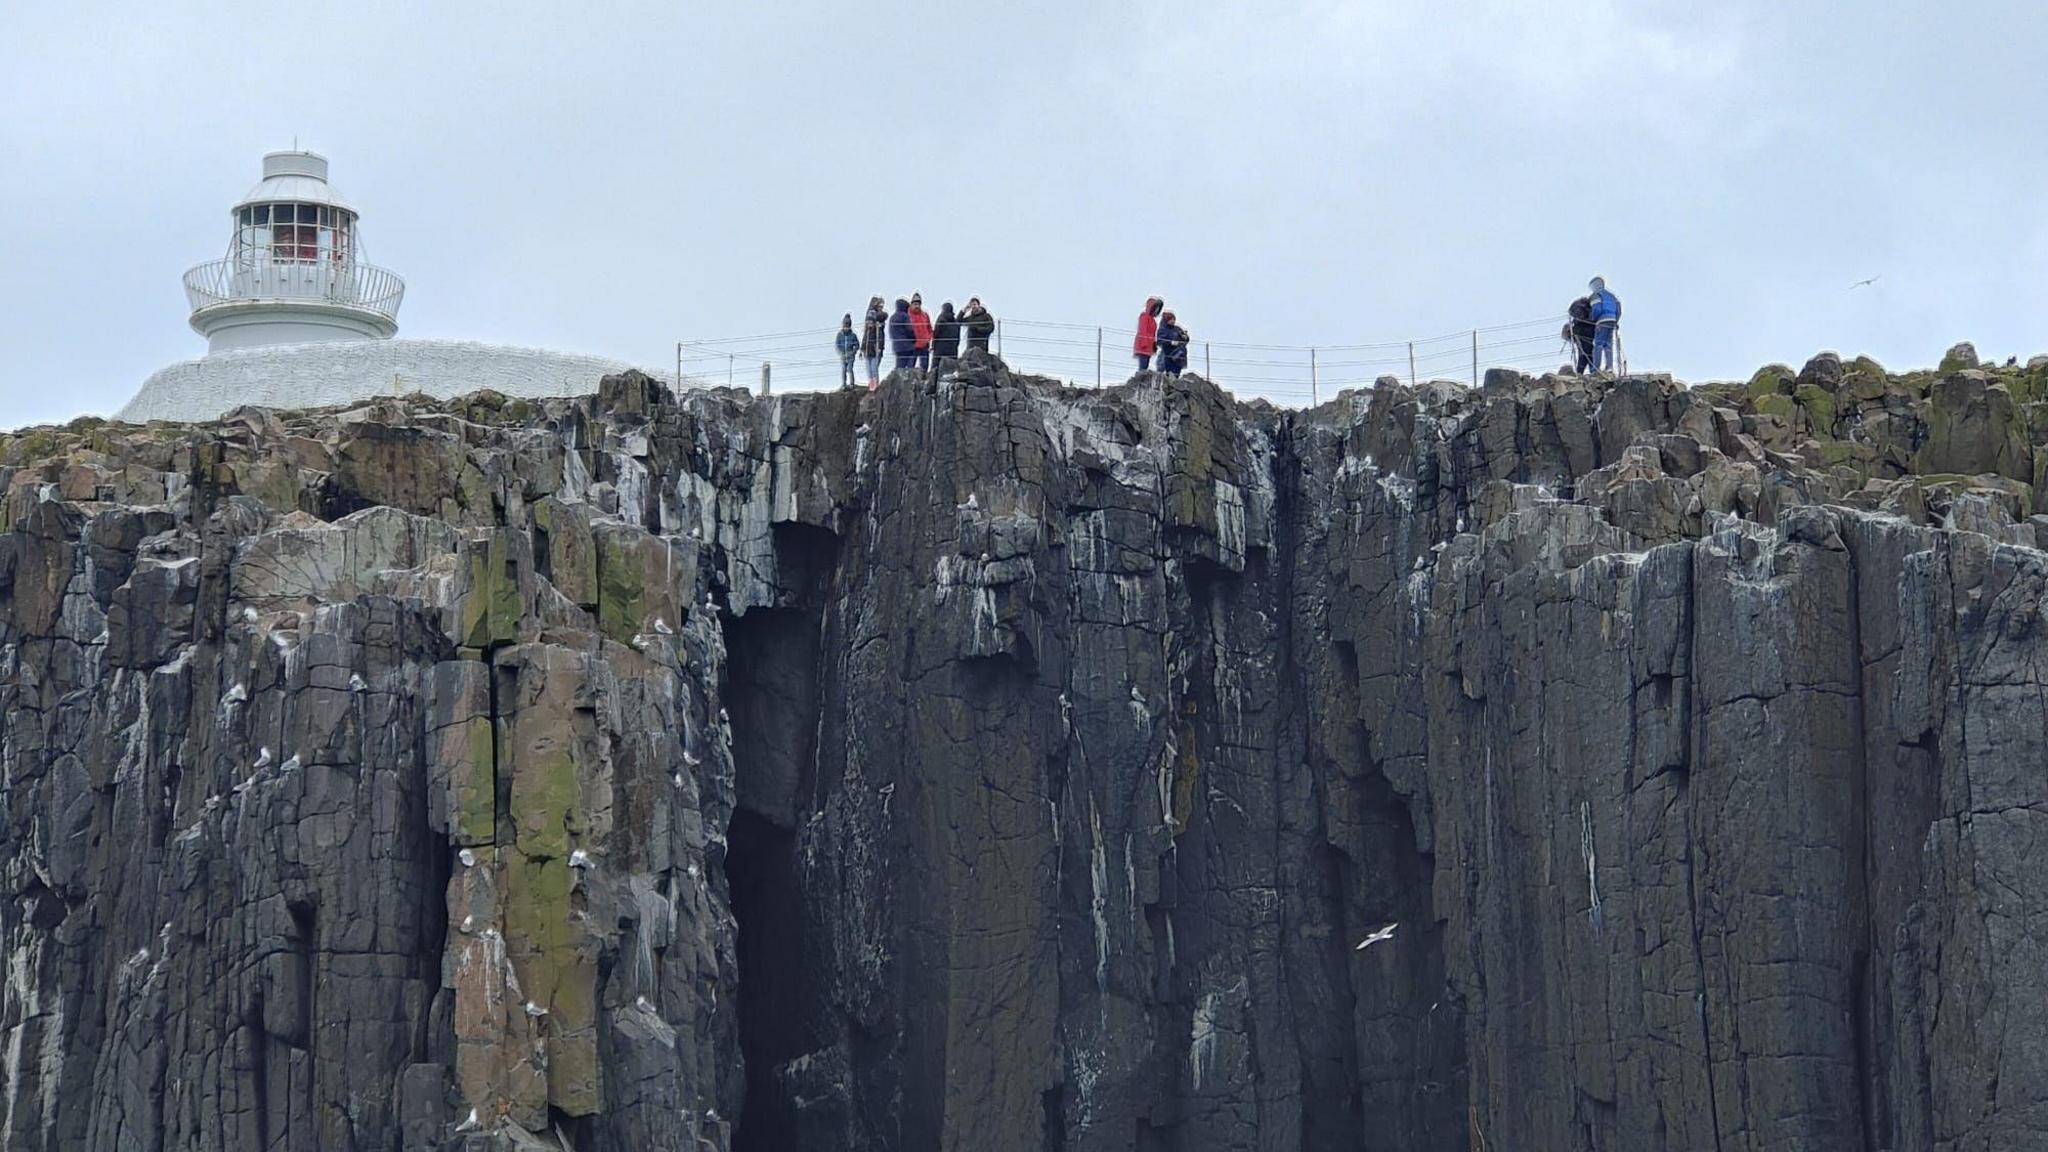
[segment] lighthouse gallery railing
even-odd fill
[[[199,265],[185,273],[184,284],[190,306],[195,311],[226,303],[277,301],[320,301],[373,311],[394,322],[404,295],[404,281],[396,274],[381,267],[353,261],[311,260],[280,260],[266,256],[256,257],[227,257]]]

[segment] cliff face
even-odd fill
[[[957,378],[770,401],[617,377],[581,401],[389,400],[339,414],[244,411],[216,424],[41,429],[7,439],[0,523],[0,936],[0,1148],[384,1149],[2021,1149],[2048,1139],[2048,878],[2033,855],[2048,830],[2048,649],[2033,504],[2047,370],[1888,376],[1867,361],[1762,373],[1747,389],[1491,377],[1484,389],[1385,386],[1300,413],[1238,403],[1196,379],[1075,393],[974,358]]]

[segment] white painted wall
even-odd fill
[[[488,388],[510,396],[533,398],[593,393],[604,375],[627,370],[633,365],[597,356],[456,341],[398,339],[390,340],[287,345],[218,352],[204,358],[171,365],[154,373],[115,418],[129,422],[209,420],[243,404],[289,409],[351,404],[374,397],[422,392],[445,399]],[[673,373],[642,370],[672,384]]]

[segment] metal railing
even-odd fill
[[[371,311],[394,323],[406,289],[402,278],[387,269],[355,261],[307,260],[282,260],[266,255],[259,257],[228,257],[200,264],[184,274],[184,287],[193,312],[218,305],[249,302],[318,301]]]
[[[1560,315],[1457,331],[1418,339],[1372,343],[1256,344],[1192,339],[1186,368],[1243,396],[1259,396],[1283,405],[1314,405],[1344,389],[1368,387],[1389,376],[1413,384],[1428,380],[1462,380],[1477,386],[1488,368],[1507,368],[1531,374],[1572,368],[1575,351],[1561,332],[1567,318]],[[779,392],[829,389],[841,381],[840,358],[831,350],[838,328],[680,341],[676,347],[676,375],[687,383],[771,387]],[[1080,386],[1120,383],[1136,371],[1132,327],[999,318],[993,348],[1014,370],[1058,378]],[[856,356],[856,384],[866,385],[865,361]],[[882,372],[889,371],[895,360],[893,352],[883,360]],[[1618,359],[1623,353],[1618,332],[1614,341]]]

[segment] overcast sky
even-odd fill
[[[1164,293],[1199,340],[1326,345],[1412,338],[1557,314],[1597,271],[1621,294],[1632,363],[1699,381],[1830,348],[1918,366],[1965,337],[1991,357],[2048,351],[2048,20],[2036,2],[1858,0],[1342,2],[1200,5],[1153,0],[920,5],[654,2],[0,2],[0,427],[113,409],[157,366],[204,352],[187,325],[179,275],[226,249],[229,205],[257,180],[260,153],[299,142],[332,158],[334,183],[362,209],[370,257],[408,279],[400,334],[556,347],[666,366],[679,339],[827,328],[874,293],[982,299],[1004,317],[1126,326],[1146,293]]]

